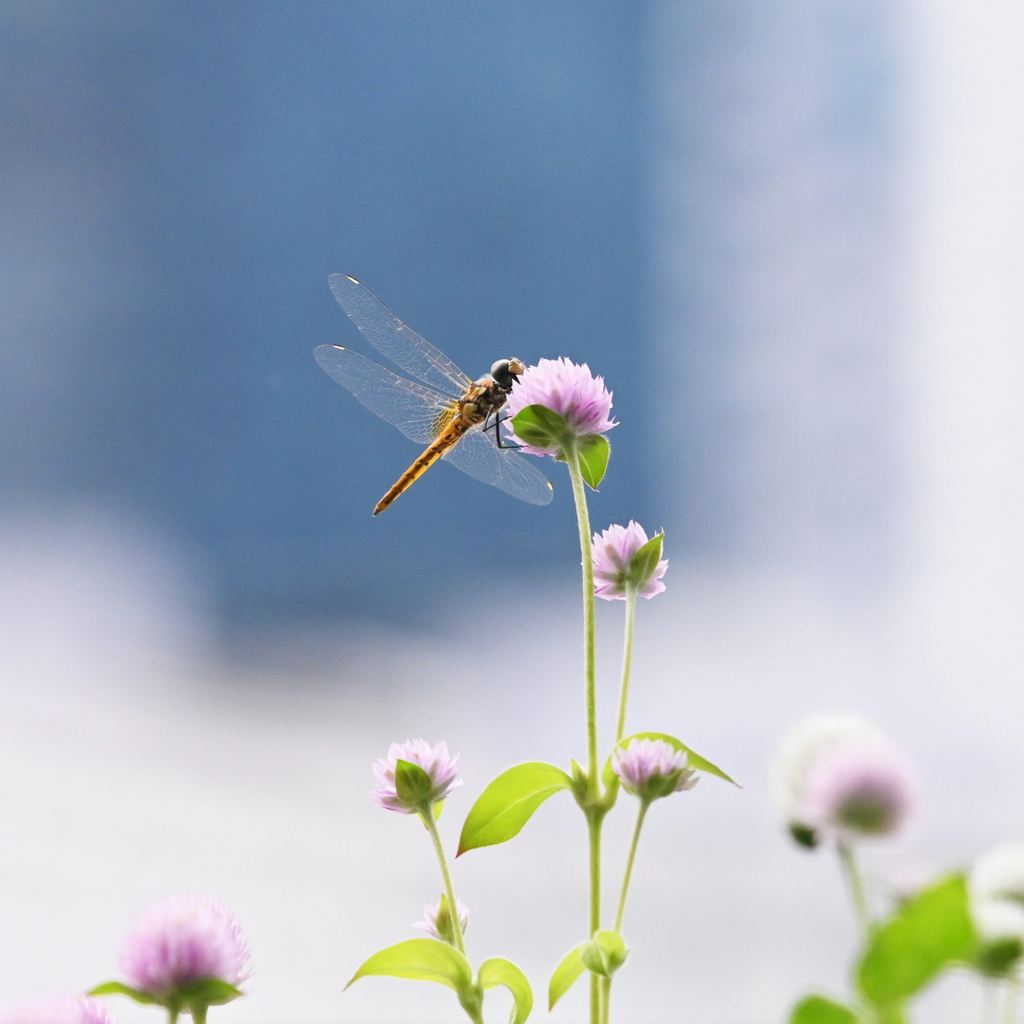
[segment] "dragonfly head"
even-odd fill
[[[519,360],[515,358],[496,361],[492,366],[490,372],[493,378],[504,391],[510,391],[513,385],[519,381],[519,375],[525,371],[525,365]]]

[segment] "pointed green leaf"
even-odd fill
[[[795,1006],[788,1024],[856,1024],[856,1016],[854,1012],[845,1006],[820,995],[811,995],[806,997]]]
[[[562,416],[543,405],[536,404],[524,408],[513,418],[512,423],[515,435],[520,441],[538,448],[562,448],[570,435],[566,423]]]
[[[457,856],[473,849],[505,842],[517,835],[538,807],[555,792],[572,787],[572,779],[560,768],[541,762],[529,762],[512,768],[501,774],[489,784],[470,810],[462,829]]]
[[[566,992],[567,992],[586,969],[580,956],[584,943],[571,950],[563,959],[556,968],[550,980],[548,993],[549,999],[549,1012]]]
[[[610,445],[607,439],[602,435],[591,435],[580,440],[577,450],[580,464],[581,474],[584,480],[591,489],[596,490],[604,477],[610,456]]]
[[[184,1006],[208,1007],[212,1005],[223,1005],[245,994],[236,987],[225,981],[217,978],[208,978],[193,982],[176,990],[176,995]]]
[[[87,994],[91,996],[100,996],[114,994],[124,995],[141,1004],[152,1005],[159,1005],[158,1000],[146,993],[116,981],[111,981],[99,985],[89,990]]]
[[[455,948],[441,941],[423,938],[408,940],[382,950],[370,957],[357,971],[345,987],[349,987],[360,978],[371,975],[376,975],[436,982],[447,986],[462,996],[472,992],[472,970],[466,958]]]
[[[941,880],[908,901],[872,934],[857,971],[857,982],[862,993],[878,1006],[897,1005],[924,988],[945,967],[954,962],[970,959],[977,941],[969,911],[968,898],[964,875],[957,873]]]
[[[649,579],[654,573],[662,556],[664,533],[658,533],[645,543],[634,555],[630,561],[628,577],[638,585]]]
[[[688,758],[688,767],[714,775],[740,788],[739,784],[718,767],[698,754],[679,740],[667,734],[652,732],[641,732],[622,739],[616,746],[621,749],[625,750],[633,739],[661,740],[668,743],[677,751],[686,751]],[[611,771],[610,762],[610,757],[605,769],[606,773]]]
[[[516,965],[503,958],[492,958],[482,963],[478,975],[478,984],[485,990],[501,984],[512,993],[514,1001],[513,1009],[510,1015],[510,1024],[524,1024],[532,1010],[533,1002],[532,990],[526,977]]]
[[[410,805],[421,805],[429,802],[434,788],[430,777],[424,769],[411,762],[400,759],[396,761],[395,776],[395,786],[398,796],[406,803]]]

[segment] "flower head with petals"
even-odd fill
[[[455,946],[452,924],[446,896],[442,896],[441,900],[434,906],[424,905],[424,921],[413,923],[413,927],[427,932],[433,937]],[[461,930],[464,934],[468,926],[469,912],[468,907],[458,898],[456,902]]]
[[[603,378],[592,374],[587,364],[576,364],[561,356],[554,360],[543,358],[534,366],[528,367],[514,386],[507,400],[505,408],[507,415],[513,419],[524,409],[531,406],[541,406],[560,417],[562,422],[558,431],[564,436],[514,438],[527,453],[540,456],[562,454],[567,446],[582,438],[605,433],[618,424],[610,418],[612,395],[605,386]]]
[[[116,1024],[103,1002],[98,999],[82,994],[67,994],[12,1008],[0,1015],[0,1024]]]
[[[844,713],[833,713],[813,716],[801,720],[786,733],[776,749],[771,761],[771,778],[772,794],[780,815],[794,836],[804,845],[813,846],[817,840],[813,822],[806,820],[805,796],[810,772],[822,756],[831,749],[853,738],[879,735],[877,729],[859,715]]]
[[[387,757],[378,760],[372,767],[379,786],[369,793],[369,798],[383,808],[405,814],[420,813],[423,803],[435,804],[445,799],[463,781],[457,778],[458,768],[458,754],[450,758],[446,742],[442,741],[432,747],[423,738],[390,745]],[[422,799],[412,800],[398,792],[400,787],[396,780],[396,772],[400,761],[415,765],[425,773],[429,782],[429,790],[422,795]]]
[[[662,581],[669,564],[665,559],[638,557],[638,553],[650,540],[640,525],[631,520],[628,526],[613,525],[601,533],[593,536],[592,558],[595,586],[594,595],[607,600],[625,600],[630,590],[648,599],[666,590]]]
[[[666,741],[657,739],[633,739],[625,749],[617,747],[611,757],[612,768],[626,791],[647,801],[668,796],[672,793],[692,789],[700,779],[695,772],[687,767],[688,757],[685,750],[678,751]]]
[[[224,905],[208,896],[187,893],[166,899],[147,908],[125,940],[120,961],[122,970],[132,986],[155,997],[164,997],[189,984],[203,979],[218,979],[236,986],[249,977],[249,951],[235,919]]]
[[[912,769],[905,755],[882,737],[862,737],[841,743],[823,754],[809,772],[800,818],[815,828],[838,837],[852,835],[875,837],[892,835],[901,829],[913,805],[916,787]]]

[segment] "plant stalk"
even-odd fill
[[[589,914],[590,936],[600,929],[601,901],[601,829],[604,812],[593,807],[600,797],[597,746],[594,589],[590,523],[584,483],[576,448],[566,453],[576,509],[580,540],[584,621],[584,652],[587,752],[587,803],[592,805],[587,813],[589,844],[590,910]],[[601,1002],[600,979],[596,974],[591,974],[590,1001],[590,1024],[601,1024]]]
[[[622,676],[620,692],[619,709],[615,740],[617,744],[624,737],[627,702],[628,698],[637,594],[636,587],[627,584]]]
[[[858,923],[865,936],[869,935],[871,924],[863,879],[859,869],[854,848],[847,842],[841,840],[838,844],[838,851],[842,867],[844,872],[854,905]]]
[[[429,806],[420,811],[420,815],[430,833],[438,859],[445,887],[455,945],[459,952],[465,955],[465,945],[453,886],[445,855],[434,816],[433,808]]]

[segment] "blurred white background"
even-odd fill
[[[995,841],[1024,838],[1024,696],[1024,409],[1024,8],[1010,0],[964,0],[896,5],[791,0],[767,5],[644,5],[649,283],[643,307],[660,373],[647,396],[659,445],[654,507],[668,528],[669,593],[640,608],[631,727],[670,730],[741,779],[742,791],[710,779],[651,812],[625,928],[635,951],[614,992],[622,1022],[773,1023],[810,987],[843,994],[856,935],[834,864],[825,853],[802,854],[784,840],[767,799],[769,751],[794,718],[825,710],[862,710],[909,750],[920,766],[923,798],[910,836],[874,858],[880,874],[965,864]],[[345,618],[266,631],[242,659],[225,655],[203,559],[139,513],[109,501],[8,502],[0,544],[0,747],[5,783],[0,789],[0,998],[4,1004],[115,977],[118,944],[142,905],[180,890],[211,891],[235,909],[254,952],[250,996],[216,1014],[223,1022],[455,1020],[452,993],[427,985],[369,978],[342,995],[342,985],[369,952],[403,937],[440,890],[426,837],[415,823],[369,804],[370,766],[392,740],[444,738],[463,758],[465,787],[449,802],[441,828],[453,847],[463,815],[488,780],[512,762],[582,756],[578,591],[571,577],[502,585],[412,629]],[[537,993],[584,923],[584,828],[568,797],[548,803],[514,843],[460,859],[455,884],[472,911],[471,956],[506,955],[526,969]],[[877,151],[848,146],[825,114],[843,77],[834,63],[859,47],[882,56],[890,122]],[[918,1019],[936,1024],[977,1019],[980,995],[968,979],[950,979],[927,996]],[[621,608],[601,607],[601,687],[609,708],[616,683]],[[704,436],[674,406],[706,349]],[[728,491],[728,545],[694,544],[721,512],[701,496]],[[620,808],[608,824],[608,875],[618,874],[630,815]],[[551,1014],[558,1022],[584,1019],[583,985]],[[687,122],[687,97],[697,92],[718,115]],[[710,43],[697,60],[680,61],[699,28]],[[124,1003],[115,1011],[127,1023],[155,1018]],[[54,294],[52,317],[74,316]],[[452,491],[477,486],[449,474]],[[576,561],[569,531],[563,562]]]

